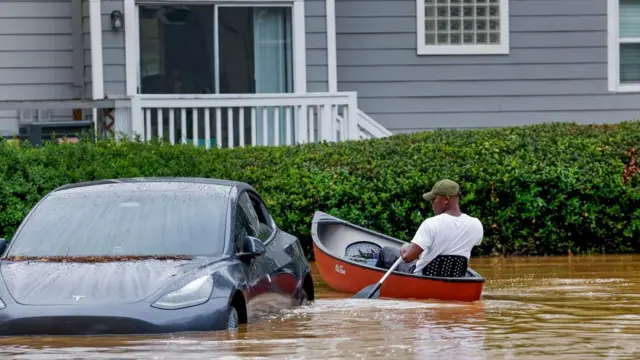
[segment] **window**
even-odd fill
[[[140,94],[187,94],[210,93],[222,94],[237,93],[286,93],[293,92],[292,7],[268,7],[205,5],[139,5],[140,81]]]
[[[263,203],[257,198],[252,196],[251,199],[253,205],[260,224],[260,231],[258,237],[264,241],[268,239],[273,234],[274,230],[271,226],[271,219]]]
[[[418,9],[417,18],[417,51],[418,55],[489,54],[509,54],[509,35],[508,0],[416,0]]]
[[[254,236],[265,242],[274,233],[266,216],[265,209],[261,202],[246,192],[243,192],[238,199],[238,206],[236,210],[235,221],[235,231],[234,231],[236,247],[236,251],[241,251],[243,246],[244,240],[246,236]]]
[[[236,210],[235,217],[234,232],[235,252],[242,252],[246,236],[254,236],[256,235],[248,216],[248,215],[242,206],[238,206]]]
[[[609,90],[615,92],[640,92],[640,0],[608,0],[608,29],[609,33],[608,44],[608,64]]]
[[[196,256],[221,254],[224,249],[225,223],[228,200],[226,186],[211,191],[211,196],[203,196],[201,191],[182,190],[177,192],[152,189],[148,191],[132,190],[117,190],[69,193],[56,193],[49,196],[37,207],[13,240],[10,256],[129,256],[156,255],[183,255]]]

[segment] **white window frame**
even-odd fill
[[[621,93],[634,92],[640,92],[640,84],[620,84],[620,44],[624,42],[633,43],[640,43],[640,38],[636,38],[624,40],[621,41],[619,35],[619,0],[607,0],[607,12],[608,40],[608,90],[611,92]]]
[[[509,54],[510,50],[509,39],[510,35],[509,24],[509,0],[500,0],[500,44],[494,45],[426,45],[425,42],[425,0],[416,0],[416,8],[417,14],[416,18],[417,44],[417,55],[474,55],[497,54]]]
[[[306,77],[306,40],[304,0],[124,0],[125,40],[126,96],[134,96],[139,94],[140,69],[139,38],[139,28],[138,5],[155,4],[207,4],[225,6],[286,6],[292,8],[292,25],[294,93],[306,93],[307,82]],[[217,28],[214,35],[217,37]]]

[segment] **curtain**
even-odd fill
[[[288,8],[264,7],[254,9],[254,53],[256,93],[287,93],[292,91],[291,17]],[[274,107],[269,107],[267,113],[267,119],[263,119],[263,108],[258,108],[256,113],[258,138],[256,144],[263,145],[274,145],[275,117]],[[285,107],[280,107],[278,116],[280,125],[278,131],[280,144],[285,143]],[[263,137],[264,130],[268,135],[268,143],[264,144]],[[292,139],[294,134],[293,127],[293,116],[291,116]]]
[[[640,82],[640,42],[633,43],[620,43],[620,79],[621,83],[635,83]],[[640,0],[620,0],[619,13],[619,36],[621,40],[628,38],[640,38]]]

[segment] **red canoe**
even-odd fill
[[[320,274],[329,287],[337,291],[355,294],[367,286],[376,283],[383,277],[387,270],[375,267],[375,260],[356,256],[372,249],[374,253],[384,246],[401,247],[405,242],[350,223],[319,211],[314,214],[311,230],[316,265]],[[461,301],[472,302],[480,299],[485,279],[468,266],[465,277],[440,277],[408,274],[395,271],[385,280],[380,290],[380,297],[402,299],[427,299]]]

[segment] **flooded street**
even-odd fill
[[[230,359],[368,359],[387,358],[412,359],[640,359],[640,256],[541,257],[540,258],[472,259],[471,266],[487,279],[481,301],[471,304],[424,301],[352,300],[348,294],[335,293],[326,287],[316,272],[315,279],[317,301],[311,305],[277,314],[242,328],[235,335],[227,332],[148,337],[42,337],[0,338],[0,358],[5,359]]]

